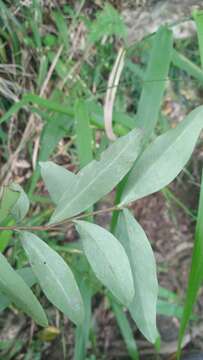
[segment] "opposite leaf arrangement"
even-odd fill
[[[12,302],[35,320],[40,326],[47,326],[48,322],[44,310],[30,288],[33,284],[37,282],[48,299],[53,304],[78,326],[83,323],[85,315],[83,300],[80,290],[72,271],[60,255],[37,236],[29,231],[59,228],[65,224],[71,223],[75,225],[80,238],[84,255],[97,278],[112,294],[118,302],[128,309],[138,328],[149,341],[154,343],[158,335],[156,327],[156,312],[158,292],[158,286],[155,261],[152,249],[144,231],[128,209],[130,203],[136,200],[160,190],[171,182],[183,168],[189,159],[203,125],[203,107],[201,106],[190,113],[177,127],[166,132],[154,140],[146,148],[142,132],[137,129],[118,139],[103,152],[99,161],[93,160],[76,175],[50,161],[41,163],[41,174],[51,198],[56,207],[48,225],[36,226],[22,225],[21,223],[29,208],[29,201],[26,194],[19,185],[14,184],[2,190],[0,213],[1,230],[10,229],[19,233],[22,245],[32,267],[14,271],[4,256],[0,254],[0,272],[1,310]],[[125,184],[120,203],[104,211],[119,211],[114,234],[92,222],[83,220],[89,213],[83,213],[113,189],[125,176]],[[9,217],[11,226],[5,227],[5,221]]]

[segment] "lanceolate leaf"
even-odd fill
[[[5,186],[5,187],[0,188],[0,223],[4,221],[11,213],[11,211],[13,207],[16,203],[20,195],[20,192],[15,190],[13,190],[9,187]]]
[[[156,312],[158,292],[158,284],[157,280],[155,259],[149,242],[142,228],[127,209],[123,213],[119,215],[119,219],[117,227],[117,235],[125,249],[129,259],[133,276],[135,292],[133,300],[129,306],[129,309],[132,317],[143,334],[149,341],[154,343],[158,335],[156,327]]]
[[[29,209],[29,207],[30,203],[27,195],[24,191],[22,187],[18,184],[13,183],[11,186],[11,189],[20,193],[20,195],[11,212],[14,217],[17,221],[21,221],[26,215]]]
[[[80,172],[77,180],[72,188],[68,188],[61,199],[51,219],[50,223],[58,222],[77,214],[88,208],[113,189],[120,181],[130,169],[135,160],[138,156],[141,144],[141,134],[139,130],[133,130],[125,136],[121,137],[106,150],[102,153],[100,161],[95,160],[91,162],[84,168]]]
[[[115,237],[109,232],[100,226],[84,221],[75,221],[77,229],[81,238],[85,254],[93,270],[97,277],[114,295],[120,302],[126,305],[130,303],[134,295],[134,289],[131,268],[128,259],[123,247]]]
[[[84,317],[83,302],[78,287],[71,270],[62,258],[42,240],[34,234],[27,232],[22,232],[22,243],[30,261],[32,269],[38,280],[43,291],[49,300],[75,323],[80,325]]]
[[[203,106],[200,106],[189,114],[177,127],[168,131],[159,137],[153,142],[146,149],[135,164],[130,174],[125,188],[123,194],[121,204],[127,204],[138,199],[160,190],[171,182],[179,174],[189,159],[191,155],[198,137],[203,126]]]
[[[48,326],[48,322],[45,314],[43,309],[38,301],[30,289],[26,284],[22,278],[12,268],[4,256],[0,253],[0,289],[4,295],[10,298],[10,300],[26,313],[34,319],[39,325],[44,326]]]
[[[76,181],[77,178],[75,174],[61,166],[58,165],[50,161],[46,161],[48,162],[40,162],[41,172],[42,177],[45,183],[47,189],[54,203],[57,204],[65,192],[70,191],[71,191],[73,185]]]

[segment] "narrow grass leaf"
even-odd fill
[[[192,153],[201,130],[203,126],[203,105],[194,110],[180,123],[173,129],[171,129],[155,139],[142,154],[132,169],[122,196],[121,205],[131,202],[160,190],[174,180],[175,178],[185,166]]]
[[[195,232],[195,240],[193,249],[191,266],[190,271],[188,282],[188,286],[185,300],[183,313],[181,321],[179,333],[178,350],[178,359],[180,358],[181,346],[187,326],[193,311],[193,307],[197,298],[199,290],[202,284],[203,278],[203,255],[202,257],[203,251],[203,172],[202,175],[200,194],[197,220]]]
[[[60,11],[54,11],[53,14],[54,19],[56,23],[59,33],[60,43],[64,43],[63,44],[66,51],[68,49],[69,41],[69,34],[67,24],[63,15]]]
[[[126,305],[130,303],[134,295],[134,289],[132,275],[128,259],[123,247],[115,237],[109,232],[100,226],[84,221],[75,221],[77,229],[80,235],[82,242],[84,251],[89,263],[98,279],[107,287],[120,302]]]
[[[38,280],[43,291],[49,300],[60,310],[66,315],[76,324],[81,324],[83,320],[84,316],[83,302],[78,287],[71,270],[62,258],[42,240],[35,235],[29,232],[22,232],[22,244],[27,254],[31,264],[32,269]]]
[[[181,319],[183,312],[183,306],[181,306],[175,303],[172,303],[168,301],[160,299],[158,299],[157,306],[157,314],[162,315],[169,317],[175,317],[179,319]]]
[[[131,360],[137,360],[139,359],[139,355],[135,339],[134,338],[133,332],[130,324],[126,314],[125,313],[122,306],[115,301],[115,300],[110,297],[110,301],[112,309],[121,332],[123,338],[126,345],[127,350]]]
[[[84,304],[85,313],[85,317],[83,322],[81,326],[77,326],[75,333],[75,343],[74,356],[74,360],[81,360],[85,359],[86,351],[88,345],[90,328],[91,326],[91,306],[92,290],[88,283],[84,279],[80,277],[79,282],[79,286],[83,300]]]
[[[4,295],[5,295],[16,305],[23,311],[33,318],[39,325],[44,326],[48,326],[48,322],[45,314],[43,309],[37,299],[21,277],[18,273],[14,271],[4,256],[0,253],[0,289]]]
[[[0,124],[7,121],[22,108],[31,104],[40,106],[47,110],[55,112],[59,114],[63,114],[73,118],[74,116],[74,111],[70,108],[54,100],[46,99],[34,94],[27,94],[22,97],[22,99],[10,107],[10,108],[0,119]],[[133,124],[133,119],[129,115],[120,113],[115,111],[114,118],[115,122],[125,125],[129,129],[133,129],[132,122]],[[92,124],[100,129],[104,129],[104,124],[102,112],[102,108],[99,114],[94,113],[90,118]],[[40,109],[36,108],[31,108],[32,111],[38,113]],[[116,134],[121,135],[123,134],[118,128]],[[60,120],[56,120],[56,122],[58,121]]]
[[[142,136],[140,130],[134,130],[117,140],[103,152],[99,161],[94,160],[81,170],[77,181],[70,191],[69,189],[65,192],[58,205],[51,219],[50,223],[53,223],[61,221],[75,215],[88,208],[113,189],[121,180],[131,168],[140,151]]]
[[[63,167],[56,164],[50,161],[45,161],[47,162],[40,162],[41,172],[41,174],[47,189],[54,203],[57,204],[65,192],[70,191],[71,191],[73,185],[76,181],[77,180],[77,176]]]
[[[145,139],[147,141],[154,129],[159,116],[162,99],[166,85],[164,80],[167,78],[171,59],[173,41],[172,32],[168,28],[164,27],[160,27],[154,37],[153,42],[151,53],[149,61],[144,79],[144,83],[141,95],[138,106],[137,116],[135,125],[140,128],[144,129]]]
[[[139,329],[142,333],[150,342],[154,343],[158,335],[156,324],[156,312],[158,293],[158,286],[155,260],[151,246],[142,228],[127,209],[119,216],[116,233],[118,238],[121,242],[125,249],[129,259],[133,276],[135,292],[134,298],[128,307],[131,315]]]
[[[88,164],[93,158],[92,148],[93,144],[93,135],[92,130],[90,126],[90,117],[88,109],[88,103],[83,100],[76,99],[74,107],[75,119],[76,144],[80,165],[81,169],[82,168]]]
[[[194,10],[192,14],[196,24],[199,48],[201,62],[201,66],[203,69],[203,10]]]
[[[172,57],[172,62],[174,65],[182,70],[183,70],[189,75],[197,79],[200,84],[203,84],[203,71],[194,63],[174,49],[173,48]]]

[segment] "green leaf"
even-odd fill
[[[203,69],[203,10],[197,10],[195,9],[192,13],[192,15],[195,21],[197,29],[198,40],[199,48],[201,62],[201,66]]]
[[[20,192],[12,189],[11,188],[6,186],[7,187],[2,187],[0,190],[0,223],[4,221],[11,213],[11,211],[14,206],[19,198],[20,194]]]
[[[11,213],[16,220],[19,221],[23,220],[23,219],[26,215],[29,209],[30,203],[28,197],[21,186],[18,184],[13,183],[12,185],[11,183],[11,189],[20,193],[20,195],[17,201],[12,209]]]
[[[173,129],[171,129],[162,135],[156,138],[146,149],[135,164],[128,178],[128,180],[121,199],[121,205],[127,204],[131,202],[160,190],[171,182],[180,172],[184,167],[189,159],[195,146],[198,137],[203,126],[203,105],[194,110],[179,124]]]
[[[133,300],[128,307],[131,315],[139,329],[148,340],[153,343],[155,342],[158,335],[156,327],[156,311],[158,292],[158,286],[155,260],[151,246],[142,228],[126,208],[119,216],[116,233],[118,238],[121,242],[125,249],[129,259],[133,276],[135,292]]]
[[[172,57],[172,62],[174,65],[182,70],[183,70],[189,75],[197,79],[200,84],[203,84],[203,72],[196,64],[174,49],[173,48]]]
[[[163,300],[159,299],[157,303],[157,314],[163,315],[169,317],[176,317],[179,319],[181,319],[183,312],[183,307],[177,304],[168,302],[168,301]]]
[[[69,42],[69,33],[66,20],[65,19],[61,11],[55,11],[52,13],[57,26],[59,33],[59,37],[61,45],[63,43],[65,50],[69,49],[68,48]]]
[[[61,166],[57,165],[50,161],[46,161],[48,162],[40,162],[41,172],[42,177],[45,183],[47,189],[54,203],[57,204],[63,195],[68,189],[70,190],[75,182],[76,182],[77,177],[75,174]]]
[[[159,113],[166,84],[165,79],[167,78],[170,64],[172,51],[173,41],[173,36],[171,31],[168,28],[161,26],[153,38],[153,44],[148,65],[147,68],[140,100],[139,101],[137,114],[136,121],[136,126],[145,130],[144,134],[146,142],[147,141],[154,129],[157,121],[159,117]]]
[[[178,359],[180,358],[181,346],[184,335],[189,321],[192,314],[193,308],[198,295],[198,292],[202,284],[203,278],[203,255],[202,257],[203,251],[203,215],[203,174],[202,172],[201,188],[200,193],[198,213],[196,226],[195,233],[195,238],[193,250],[192,255],[192,259],[189,277],[188,281],[188,285],[184,304],[184,308],[182,317],[179,331],[178,352]]]
[[[122,306],[116,302],[115,301],[112,296],[111,298],[110,296],[110,303],[114,314],[121,332],[123,338],[126,345],[127,350],[131,359],[133,360],[137,360],[139,359],[139,355],[135,339],[134,340],[134,335],[129,321],[127,316],[124,311]]]
[[[25,268],[21,268],[16,271],[23,279],[28,286],[31,287],[35,284],[37,280],[32,271],[31,268],[27,267],[23,267]],[[0,312],[2,311],[9,306],[10,306],[11,302],[10,298],[0,292]]]
[[[4,256],[0,253],[0,289],[4,295],[8,296],[13,303],[14,303],[21,309],[35,320],[39,325],[44,326],[48,326],[48,322],[45,314],[43,309],[37,299],[21,277],[21,276],[16,273],[12,268]]]
[[[75,221],[77,229],[81,238],[85,254],[96,276],[113,294],[120,302],[126,305],[131,302],[134,294],[134,289],[132,275],[128,259],[123,247],[115,237],[110,232],[95,224],[84,221]]]
[[[80,160],[80,166],[81,168],[87,165],[93,158],[92,149],[93,141],[93,137],[92,130],[90,127],[90,116],[88,110],[88,103],[83,100],[78,100],[78,98],[75,102],[74,110],[75,114],[75,122],[76,142],[77,148],[79,160]]]
[[[61,199],[54,213],[51,218],[50,223],[53,223],[61,221],[77,214],[88,208],[113,189],[120,181],[130,169],[138,155],[141,145],[141,134],[139,130],[134,130],[115,141],[108,149],[103,152],[99,161],[94,160],[81,170],[77,179],[77,180],[72,188],[68,188]]]
[[[60,310],[66,315],[76,324],[81,324],[84,317],[83,302],[78,287],[71,270],[62,258],[42,240],[35,235],[29,232],[22,232],[22,244],[29,258],[32,269],[38,280],[43,291],[49,300]]]
[[[81,326],[77,326],[75,333],[75,341],[74,356],[74,360],[81,360],[85,359],[86,350],[88,346],[89,334],[91,326],[91,308],[92,290],[88,283],[87,283],[86,279],[81,276],[79,276],[79,286],[82,296],[84,302],[85,312],[85,317],[83,322]]]
[[[0,250],[1,254],[5,250],[9,243],[12,238],[13,232],[9,230],[2,230],[0,236],[1,236],[0,239],[1,237],[0,246]],[[11,220],[13,221],[7,223],[6,226],[13,225],[14,225],[14,220]]]

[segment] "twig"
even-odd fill
[[[0,231],[6,230],[21,231],[19,230],[32,231],[45,231],[55,230],[60,231],[60,228],[64,225],[68,224],[73,225],[74,221],[81,219],[86,218],[97,215],[114,211],[120,211],[124,208],[123,207],[115,206],[104,209],[98,210],[92,212],[84,213],[68,219],[62,221],[54,224],[43,225],[35,226],[24,225],[24,226],[15,225],[9,226],[0,226]]]

